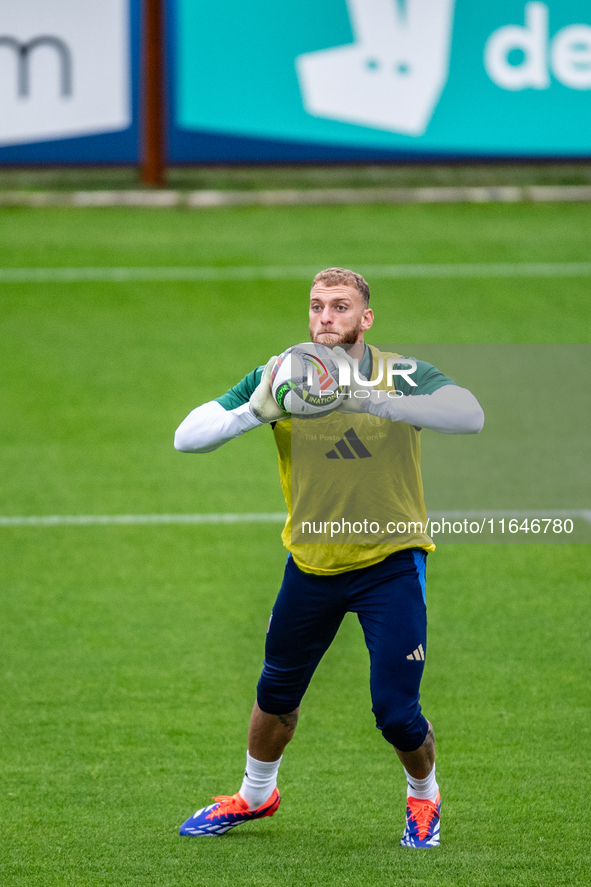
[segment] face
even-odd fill
[[[310,341],[328,346],[363,343],[363,332],[370,328],[373,322],[373,312],[365,306],[362,296],[354,286],[340,285],[328,287],[319,282],[312,289],[310,299]]]

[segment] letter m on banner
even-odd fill
[[[127,128],[131,124],[130,73],[129,0],[0,0],[0,145],[8,146],[110,132]]]

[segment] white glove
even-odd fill
[[[289,414],[282,410],[278,405],[273,397],[271,390],[271,375],[273,367],[278,357],[273,355],[268,361],[264,369],[261,380],[259,384],[251,396],[249,402],[250,410],[257,420],[263,423],[268,423],[287,418]]]
[[[367,404],[368,396],[367,392],[371,392],[373,389],[367,386],[362,386],[355,380],[353,360],[347,352],[339,346],[333,348],[334,353],[339,353],[349,364],[351,368],[350,378],[350,385],[342,388],[344,396],[340,401],[337,408],[340,412],[349,413],[356,413],[367,412]],[[356,392],[364,392],[359,396],[355,396]]]

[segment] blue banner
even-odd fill
[[[296,4],[277,3],[272,0],[217,0],[169,0],[170,57],[170,156],[172,161],[314,161],[362,159],[430,158],[587,157],[591,155],[591,9],[588,0],[548,0],[544,2],[501,0],[489,5],[473,0],[301,0]]]
[[[499,0],[493,5],[471,0],[303,0],[293,5],[269,0],[162,0],[166,7],[167,105],[166,138],[169,163],[373,161],[405,159],[434,160],[473,158],[591,158],[591,6],[587,0]],[[139,159],[139,73],[141,0],[18,0],[0,0],[0,163],[136,163]]]

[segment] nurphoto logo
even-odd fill
[[[384,365],[386,368],[386,382],[388,389],[394,389],[394,376],[402,377],[411,387],[417,387],[417,383],[410,376],[417,371],[417,363],[413,358],[400,357],[396,358],[379,359],[377,377],[369,382],[359,371],[359,359],[352,359],[354,381],[362,387],[372,388],[384,381]],[[335,353],[334,358],[338,365],[338,383],[340,388],[345,388],[351,386],[351,366],[345,358]],[[307,373],[307,384],[311,387],[314,383],[314,366],[312,362],[308,362]],[[401,396],[400,392],[388,392],[389,396]],[[320,395],[331,394],[330,390],[320,391]]]

